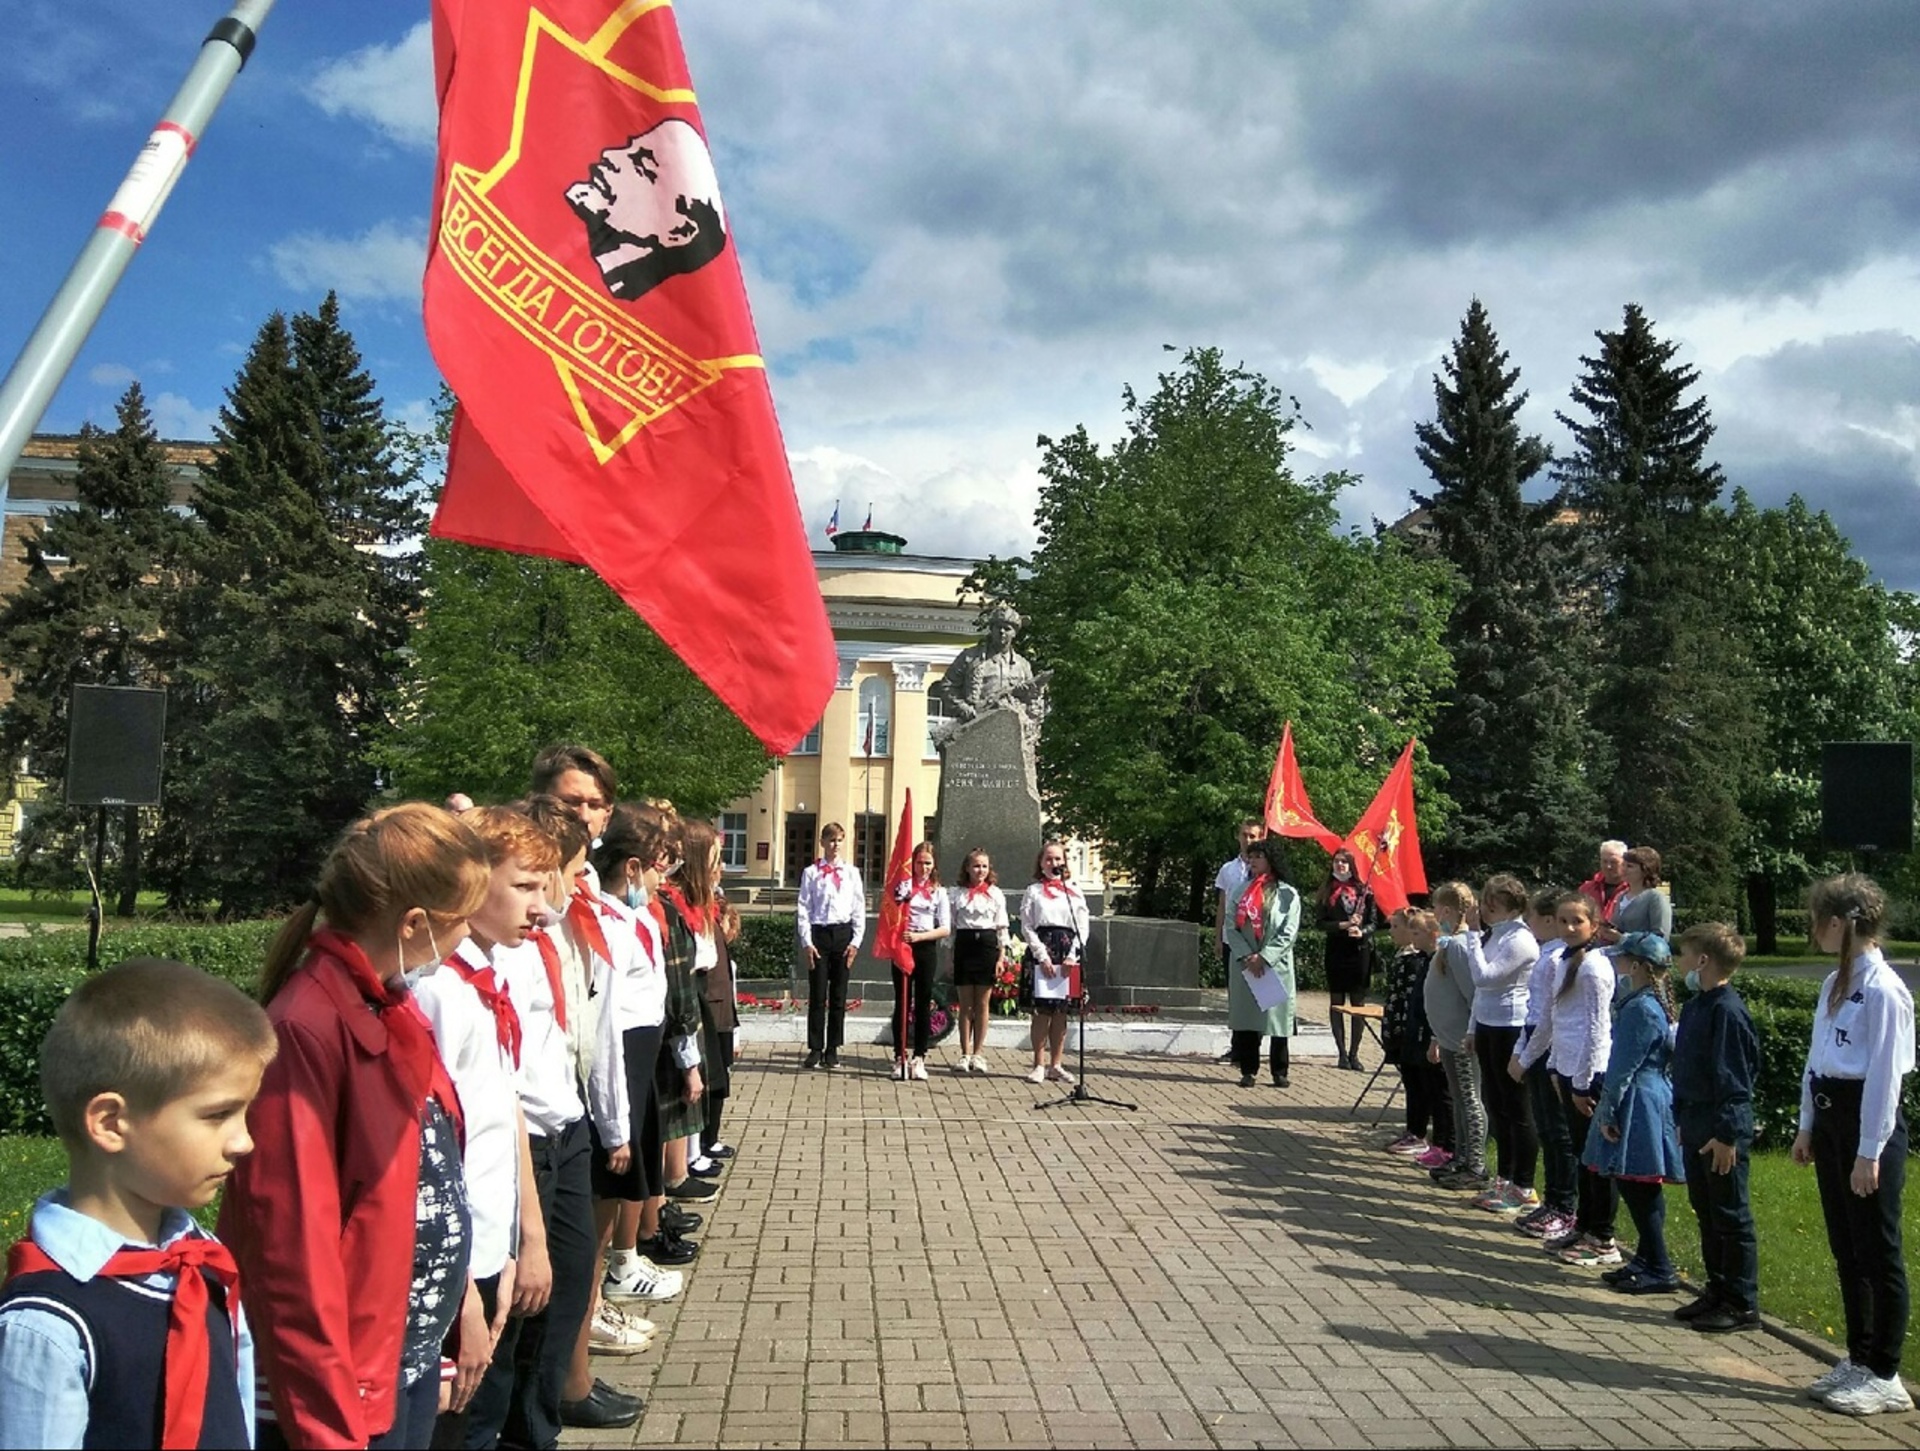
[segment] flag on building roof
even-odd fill
[[[824,530],[826,537],[831,538],[837,534],[839,527],[839,502],[836,500],[832,514]]]

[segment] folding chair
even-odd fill
[[[1379,1029],[1386,1013],[1382,1006],[1361,1004],[1357,1005],[1330,1005],[1330,1012],[1333,1016],[1332,1027],[1337,1045],[1346,1041],[1342,1023],[1337,1019],[1347,1017],[1363,1023],[1364,1036],[1371,1038],[1380,1054],[1380,1061],[1350,1108],[1350,1116],[1356,1113],[1381,1076],[1390,1066]],[[1376,1128],[1399,1094],[1401,1086],[1396,1076],[1390,1083],[1389,1093],[1374,1117],[1372,1125]]]

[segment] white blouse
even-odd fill
[[[922,890],[915,890],[910,884],[902,883],[906,889],[907,931],[913,935],[951,928],[950,906],[947,891],[933,884]]]
[[[951,890],[952,920],[956,930],[998,930],[1004,937],[1010,925],[1005,896],[998,886],[988,886],[976,894],[972,888],[956,887]]]
[[[1813,1077],[1863,1081],[1858,1157],[1878,1161],[1893,1130],[1904,1077],[1915,1067],[1915,1025],[1912,995],[1876,946],[1860,954],[1853,962],[1852,991],[1835,1011],[1827,1005],[1838,971],[1824,981],[1816,1010],[1801,1097],[1800,1132],[1811,1132],[1814,1116]]]

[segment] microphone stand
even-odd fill
[[[1087,1081],[1085,1030],[1085,1011],[1088,997],[1084,976],[1077,1004],[1078,1047],[1077,1052],[1077,1080],[1068,1092],[1059,1098],[1033,1105],[1037,1111],[1045,1111],[1068,1104],[1085,1104],[1092,1103],[1137,1112],[1138,1104],[1091,1094],[1088,1089]]]

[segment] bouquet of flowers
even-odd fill
[[[1008,954],[998,965],[989,1000],[992,1012],[1009,1017],[1020,1010],[1021,958],[1024,954],[1024,944],[1016,941],[1009,944]]]

